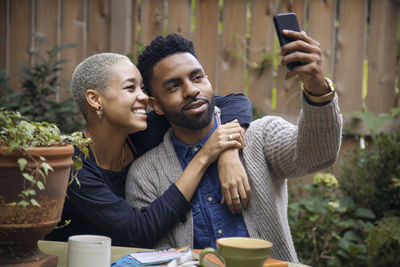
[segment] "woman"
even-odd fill
[[[209,164],[215,161],[222,151],[232,147],[241,148],[243,143],[242,135],[243,131],[236,121],[220,126],[177,181],[158,199],[150,206],[138,210],[133,208],[124,200],[126,175],[131,162],[145,151],[156,144],[149,143],[149,133],[143,137],[128,135],[147,129],[146,112],[148,97],[142,90],[142,78],[137,68],[125,56],[109,53],[103,53],[89,57],[77,66],[72,76],[72,89],[75,100],[86,121],[85,136],[90,138],[89,155],[86,159],[81,155],[84,165],[78,173],[78,181],[74,181],[68,188],[61,224],[67,220],[71,220],[69,225],[54,230],[46,239],[66,241],[71,234],[99,234],[111,236],[114,245],[126,245],[142,247],[151,247],[172,226],[180,219],[185,218],[185,214],[191,207],[189,201]],[[161,137],[166,129],[165,122],[161,130],[152,130],[150,136],[158,132]],[[233,107],[239,114],[243,112],[242,101]],[[162,138],[156,137],[157,143]],[[79,155],[77,149],[75,155]]]

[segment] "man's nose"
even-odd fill
[[[187,97],[193,97],[197,96],[200,92],[200,91],[193,83],[189,82],[185,84],[184,96]]]

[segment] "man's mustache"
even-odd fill
[[[197,97],[195,98],[190,99],[182,106],[182,110],[184,110],[188,108],[190,108],[191,105],[196,102],[204,102],[208,104],[210,104],[210,102],[208,98],[204,97]]]

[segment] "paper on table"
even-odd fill
[[[129,254],[134,258],[142,263],[148,263],[163,262],[167,262],[176,258],[178,258],[184,256],[184,253],[173,248],[170,248],[170,249],[154,251],[150,251],[150,252],[145,251]]]

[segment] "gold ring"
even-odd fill
[[[232,199],[238,200],[240,197],[239,193],[237,196]]]

